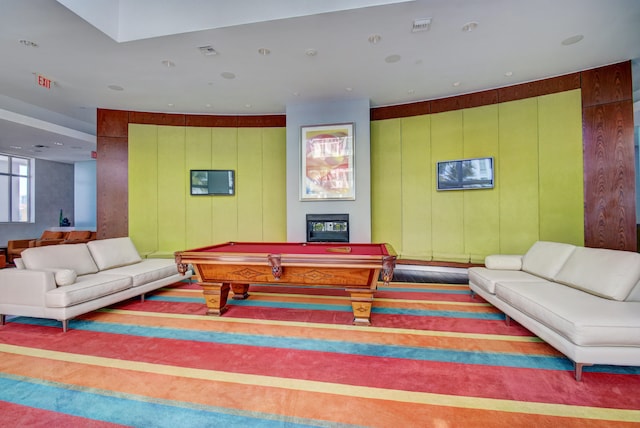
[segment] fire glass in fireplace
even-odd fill
[[[307,242],[349,242],[349,214],[306,214],[307,234]]]

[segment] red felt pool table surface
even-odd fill
[[[206,247],[189,251],[196,251],[222,253],[240,253],[263,254],[309,254],[316,255],[332,253],[341,254],[362,255],[381,256],[390,254],[387,244],[345,243],[299,243],[279,242],[275,243],[249,242],[230,242]]]
[[[250,284],[287,284],[324,287],[341,288],[350,294],[355,324],[369,325],[371,306],[380,276],[386,284],[392,279],[397,254],[389,244],[343,243],[229,242],[195,249],[176,252],[175,256],[180,272],[186,271],[190,263],[193,267],[199,284],[203,289],[209,315],[221,315],[228,309],[227,300],[230,289],[233,289],[233,299],[247,299]]]

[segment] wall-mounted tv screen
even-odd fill
[[[191,170],[190,181],[191,195],[235,195],[235,187],[234,170]]]
[[[437,190],[461,190],[486,189],[494,187],[494,161],[493,157],[486,157],[484,158],[479,158],[455,160],[443,161],[437,162]]]

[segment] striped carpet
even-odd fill
[[[350,301],[341,290],[294,287],[252,286],[249,300],[230,301],[231,309],[222,317],[208,317],[199,286],[184,282],[159,290],[142,303],[133,300],[74,319],[65,335],[56,321],[22,317],[13,318],[0,329],[0,426],[84,427],[121,426],[158,427],[364,426],[369,427],[616,427],[640,425],[640,368],[601,366],[586,367],[582,383],[572,379],[572,363],[518,325],[505,326],[503,315],[482,300],[471,300],[467,285],[394,283],[377,292],[370,327],[352,326]]]

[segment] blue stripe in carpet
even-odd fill
[[[335,426],[337,425],[320,421],[223,408],[148,397],[65,384],[0,373],[0,389],[3,401],[25,406],[101,421],[132,426],[156,427],[207,426],[255,427],[288,426],[295,427],[318,426]]]

